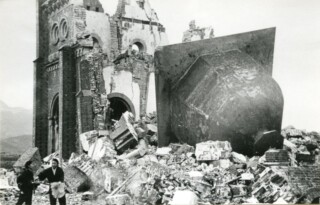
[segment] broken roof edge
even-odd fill
[[[276,27],[269,28],[236,34],[191,42],[181,43],[158,47],[155,52],[155,64],[157,72],[162,74],[165,79],[174,81],[178,79],[185,70],[199,57],[211,53],[222,53],[231,50],[239,50],[249,55],[263,66],[266,74],[272,76],[274,47]],[[180,53],[180,56],[175,54]]]
[[[129,3],[125,0],[118,0],[118,4],[117,5],[116,10],[111,16],[115,17],[116,18],[122,17],[123,18],[140,20],[153,22],[154,23],[159,23],[159,19],[156,12],[155,11],[151,6],[150,2],[147,0],[144,1],[144,5],[143,7],[133,4],[133,2],[129,2]],[[134,2],[138,4],[138,1]]]

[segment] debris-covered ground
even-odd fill
[[[300,130],[290,127],[283,129],[284,145],[282,150],[270,148],[263,156],[255,156],[250,158],[239,153],[233,152],[230,143],[226,141],[211,141],[199,143],[195,147],[184,144],[171,144],[167,147],[157,148],[157,136],[156,115],[150,115],[137,122],[133,122],[130,113],[125,113],[115,125],[112,131],[93,131],[82,134],[80,138],[84,152],[80,154],[72,154],[69,160],[63,163],[67,188],[67,198],[68,204],[174,204],[216,204],[245,203],[249,204],[266,203],[284,204],[289,203],[319,203],[320,191],[320,170],[319,147],[320,137],[319,133]],[[15,185],[13,173],[3,170],[1,174],[3,184],[0,191],[1,204],[15,204],[19,193]],[[42,184],[35,190],[34,204],[48,204],[48,185]],[[47,163],[52,158],[57,156],[57,152],[43,159]],[[43,164],[38,172],[48,165]]]

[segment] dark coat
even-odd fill
[[[24,169],[22,173],[17,177],[17,183],[20,190],[24,192],[31,192],[33,189],[33,185],[32,183],[34,179],[33,178],[33,172],[29,169]]]
[[[56,170],[57,168],[55,175],[54,175],[51,167],[49,168],[48,168],[43,171],[39,174],[39,179],[41,180],[48,179],[49,183],[56,182],[64,182],[64,173],[62,169],[63,168],[57,167]]]

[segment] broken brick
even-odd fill
[[[87,152],[88,152],[90,144],[90,143],[94,138],[98,137],[98,132],[95,130],[91,130],[93,131],[90,131],[80,134],[79,137],[81,144],[83,150]]]
[[[230,143],[226,141],[206,141],[208,142],[203,142],[196,144],[196,147],[195,154],[198,161],[209,161],[222,159],[226,159],[230,158],[232,149]]]
[[[288,137],[292,137],[299,138],[303,136],[303,135],[302,131],[294,128],[290,129],[285,130],[287,138]]]
[[[231,185],[231,190],[233,197],[237,197],[246,196],[247,194],[248,189],[247,186],[243,185]]]
[[[96,197],[95,196],[93,192],[87,191],[88,192],[84,192],[82,195],[81,200],[85,201],[92,200]]]
[[[81,191],[85,191],[89,189],[90,185],[89,179],[86,174],[76,167],[72,166],[69,166],[64,169],[64,176],[65,182],[68,188],[73,192]]]
[[[281,165],[288,166],[290,164],[288,152],[289,151],[283,150],[269,149],[265,154],[265,156],[266,160],[264,164],[271,165]]]
[[[254,180],[254,175],[251,173],[242,173],[241,176],[240,180],[241,178],[241,180],[252,181]]]
[[[101,138],[96,138],[92,144],[91,142],[88,152],[88,156],[92,158],[94,160],[98,161],[102,158],[106,156],[110,157],[110,158],[114,157],[117,153],[115,152],[114,147],[108,139],[107,137],[103,137]]]
[[[241,164],[241,163],[246,164],[247,162],[247,158],[243,155],[236,152],[232,152],[231,154],[232,160],[233,162]]]
[[[105,199],[106,205],[133,205],[133,204],[132,200],[128,194],[119,194],[117,195],[105,197],[107,198]]]
[[[299,164],[314,164],[315,162],[315,155],[305,154],[297,153],[296,155],[296,159]]]
[[[152,135],[158,132],[157,127],[157,126],[152,124],[148,124],[146,125],[147,129],[147,133],[148,135]]]

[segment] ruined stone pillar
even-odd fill
[[[65,46],[59,50],[60,57],[59,66],[59,82],[60,86],[59,93],[59,117],[58,121],[59,125],[59,145],[60,157],[67,159],[69,158],[71,153],[76,151],[77,138],[76,133],[76,81],[74,80],[76,75],[76,70],[74,64],[74,53],[72,48]]]

